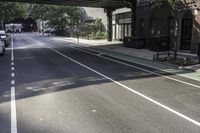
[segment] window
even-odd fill
[[[170,34],[174,34],[175,32],[175,21],[173,17],[170,17],[169,20],[169,32]]]
[[[126,13],[125,14],[125,18],[132,18],[132,12],[128,12]]]
[[[112,15],[112,20],[116,20],[116,15]]]
[[[137,3],[138,5],[143,4],[147,4],[151,1],[149,0],[137,0]]]
[[[145,23],[144,19],[140,19],[139,22],[139,33],[142,34],[144,33]]]
[[[149,34],[151,35],[155,35],[156,29],[156,20],[154,19],[150,19],[150,23]]]

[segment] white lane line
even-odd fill
[[[14,61],[14,57],[13,46],[13,34],[11,37],[11,61]]]
[[[16,108],[15,93],[15,87],[11,87],[11,133],[17,133],[17,120],[16,117],[17,119],[16,114]]]
[[[102,56],[103,54],[104,53],[101,53],[97,54],[97,56]],[[84,51],[84,50],[83,49],[83,51]],[[89,52],[88,51],[88,53],[89,53]]]
[[[11,80],[11,85],[14,85],[15,84],[15,80]]]
[[[15,73],[11,73],[11,77],[14,78],[15,77]]]
[[[11,80],[11,86],[12,84],[11,91],[11,133],[17,133],[17,123],[16,110],[16,106],[15,93],[15,89],[14,84],[15,86],[15,80]],[[11,63],[12,67],[11,65],[11,70],[14,71],[14,56],[13,43],[13,37],[12,35],[11,42]],[[14,78],[15,74],[14,72],[12,74],[11,72],[11,77]]]
[[[48,48],[62,56],[72,61],[73,62],[74,62],[91,71],[109,80],[126,89],[136,94],[137,95],[138,95],[151,102],[169,111],[186,120],[198,126],[200,126],[200,122],[197,121],[177,111],[176,111],[173,109],[153,99],[133,89],[117,81],[116,81],[113,79],[95,70],[77,61],[67,56],[52,48],[31,38],[34,41],[38,43],[43,45]]]
[[[117,63],[125,65],[136,69],[144,71],[150,73],[163,77],[177,82],[191,86],[196,87],[194,88],[199,88],[200,90],[200,86],[190,83],[180,80],[167,76],[163,75],[159,73],[155,72],[145,69],[144,69],[140,67],[135,66],[125,63],[112,59],[106,57],[100,56],[102,55],[97,55],[87,51],[77,48],[73,46],[69,47],[72,48],[83,52],[97,56],[105,59],[110,60],[114,62],[118,62]],[[63,44],[59,44],[64,46],[67,47],[69,46],[67,46]],[[144,67],[144,64],[143,65]]]
[[[174,74],[174,73],[167,70],[158,68],[150,65],[146,65],[144,66],[148,66],[147,67],[155,69],[160,70],[164,72],[171,73],[169,74]],[[175,74],[181,77],[187,78],[190,79],[197,81],[200,81],[200,80],[197,79],[192,77],[188,77],[187,75]],[[59,41],[61,40],[57,41],[49,38],[45,38],[48,40],[52,41],[53,40],[53,41],[62,43],[66,43],[66,41]],[[130,61],[119,57],[117,57],[112,55],[112,57],[118,58],[124,60],[131,62]],[[143,66],[145,65],[143,64],[138,62],[132,62]],[[66,47],[69,47],[65,45],[67,44],[60,44]],[[87,53],[91,54],[93,53],[91,53],[84,51]],[[163,77],[165,76],[161,74]],[[93,54],[94,55],[96,56],[97,55]],[[130,66],[129,63],[128,65]],[[70,41],[69,43],[71,43]],[[74,44],[73,42],[72,44]],[[102,58],[104,58],[103,56]],[[112,60],[111,58],[110,60]],[[124,64],[126,64],[125,62]],[[168,77],[167,75],[166,77]],[[173,77],[172,79],[174,79]],[[73,47],[74,49],[74,46]],[[151,72],[152,74],[152,71]]]

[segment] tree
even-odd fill
[[[27,5],[25,4],[16,3],[12,2],[0,2],[0,14],[1,26],[3,30],[4,28],[4,24],[5,22],[9,22],[13,20],[14,18],[25,17],[27,16]]]
[[[31,10],[30,16],[36,19],[40,19],[46,21],[47,21],[47,25],[50,27],[55,27],[59,29],[66,28],[67,25],[74,25],[78,22],[76,21],[80,18],[78,17],[79,15],[78,8],[76,7],[65,6],[55,5],[33,5],[32,8],[32,12]]]
[[[39,5],[36,4],[32,5],[31,3],[30,7],[30,11],[29,16],[30,17],[34,19],[39,19],[46,20],[47,18],[47,16],[46,15],[49,9],[49,6],[41,4]]]
[[[104,26],[101,19],[99,18],[97,18],[94,23],[95,27],[95,28],[97,31],[98,33],[98,31],[101,32],[103,31],[103,28]]]
[[[83,23],[81,23],[80,28],[80,35],[83,37],[87,37],[88,40],[91,36],[94,39],[104,39],[106,37],[105,28],[103,24],[101,19],[99,18],[94,19],[88,20]]]

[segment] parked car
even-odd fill
[[[9,34],[5,33],[7,32],[3,30],[0,30],[0,37],[5,43],[6,48],[10,43],[11,42],[11,38]]]
[[[5,42],[4,41],[0,39],[0,55],[4,55],[5,53]]]

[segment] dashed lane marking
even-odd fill
[[[15,80],[11,80],[11,85],[14,85],[15,84]]]
[[[15,77],[15,73],[11,73],[11,77],[14,78]]]
[[[17,125],[16,112],[16,108],[15,93],[15,87],[11,87],[11,133],[17,133]]]

